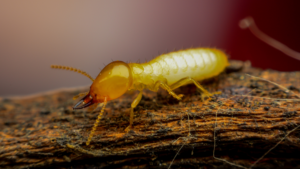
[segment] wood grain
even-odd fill
[[[199,92],[193,84],[183,87],[175,91],[185,95],[182,101],[178,101],[163,91],[156,93],[145,91],[141,102],[135,110],[134,129],[127,133],[123,131],[129,124],[129,112],[130,104],[137,93],[128,93],[120,98],[108,103],[103,118],[100,122],[90,146],[85,145],[89,133],[98,114],[98,111],[73,111],[72,107],[76,101],[71,100],[73,96],[86,90],[64,91],[22,99],[8,99],[2,98],[0,104],[0,168],[156,168],[168,168],[178,150],[182,147],[170,168],[213,168],[217,167],[231,168],[234,167],[213,157],[214,131],[216,131],[216,156],[249,168],[253,163],[286,135],[290,131],[300,124],[300,100],[287,100],[288,99],[298,99],[300,84],[300,72],[283,72],[255,69],[242,62],[232,62],[232,66],[224,73],[214,79],[201,83],[212,92],[217,90],[223,93],[202,101]],[[295,130],[262,160],[254,167],[265,168],[292,168],[300,166],[299,153],[300,147],[299,130]],[[262,80],[250,78],[246,73],[265,78],[288,88],[288,91]],[[265,97],[261,98],[247,97],[236,95],[245,95],[250,92],[249,96]],[[282,100],[266,99],[266,97],[277,98]],[[216,124],[216,111],[218,113]]]

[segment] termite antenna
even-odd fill
[[[107,103],[106,97],[103,103],[103,106],[97,118],[96,122],[95,122],[91,132],[88,139],[86,143],[87,147],[89,145],[91,141],[97,127],[101,119]]]
[[[55,65],[51,65],[51,68],[56,69],[61,69],[68,70],[72,71],[77,72],[87,77],[91,80],[94,81],[94,79],[87,73],[79,69],[78,69],[71,67],[65,66]]]
[[[84,96],[88,94],[88,92],[84,92],[86,93],[80,93],[72,98],[74,99],[72,100],[75,100],[79,98],[80,97]]]
[[[239,22],[239,27],[243,29],[249,28],[249,29],[251,32],[253,34],[259,39],[271,46],[289,56],[295,59],[300,60],[300,53],[293,50],[288,47],[280,42],[272,38],[261,31],[258,28],[255,23],[253,18],[249,16],[243,19]]]

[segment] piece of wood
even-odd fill
[[[179,152],[170,168],[188,168],[213,167],[232,168],[233,166],[213,157],[214,139],[215,130],[216,147],[215,156],[249,168],[254,162],[276,144],[290,131],[300,124],[300,102],[298,97],[300,88],[300,72],[286,73],[252,68],[247,64],[239,62],[232,62],[232,66],[224,73],[213,79],[202,83],[210,91],[222,91],[222,94],[202,101],[198,90],[192,85],[182,87],[175,92],[185,94],[182,101],[178,101],[163,91],[156,93],[144,91],[142,100],[135,110],[134,129],[127,133],[123,131],[129,124],[129,112],[130,104],[137,93],[129,93],[107,104],[103,118],[98,126],[90,146],[85,145],[90,131],[98,115],[98,111],[89,112],[85,110],[73,111],[72,107],[76,101],[71,98],[84,90],[64,91],[30,98],[14,99],[1,99],[0,106],[0,168],[71,168],[168,168],[178,151]],[[300,166],[299,154],[300,146],[300,133],[297,129],[291,133],[261,161],[254,166],[262,168],[292,168]],[[291,90],[285,90],[262,80],[249,77],[246,73],[265,78],[286,87]],[[250,96],[279,98],[284,100],[248,97],[242,96],[248,94]]]

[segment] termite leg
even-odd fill
[[[202,96],[201,97],[203,101],[205,97],[205,96],[209,97],[213,95],[214,94],[220,94],[220,92],[210,93],[205,89],[204,88],[204,87],[200,85],[197,81],[190,77],[185,77],[187,78],[184,78],[178,81],[170,86],[171,90],[173,90],[181,86],[188,84],[192,81],[196,86],[198,88],[203,92]]]
[[[154,88],[156,89],[154,90],[158,90],[159,88],[160,87],[168,91],[168,93],[174,97],[175,98],[179,100],[180,100],[182,99],[180,98],[184,96],[181,94],[178,95],[172,91],[171,87],[169,86],[165,83],[161,81],[157,81]]]
[[[140,91],[140,92],[133,102],[132,102],[131,106],[130,115],[130,124],[125,130],[126,132],[130,131],[131,128],[133,124],[134,110],[134,109],[139,103],[142,97],[142,91]]]

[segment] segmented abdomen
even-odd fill
[[[167,79],[169,85],[174,83],[183,78],[191,77],[198,81],[212,77],[217,75],[225,69],[225,67],[229,65],[227,57],[225,53],[217,49],[207,48],[193,48],[195,49],[190,49],[173,52],[166,54],[161,55],[151,61],[147,63],[142,64],[146,72],[148,69],[152,69],[151,74],[156,77],[160,76],[160,75]]]

